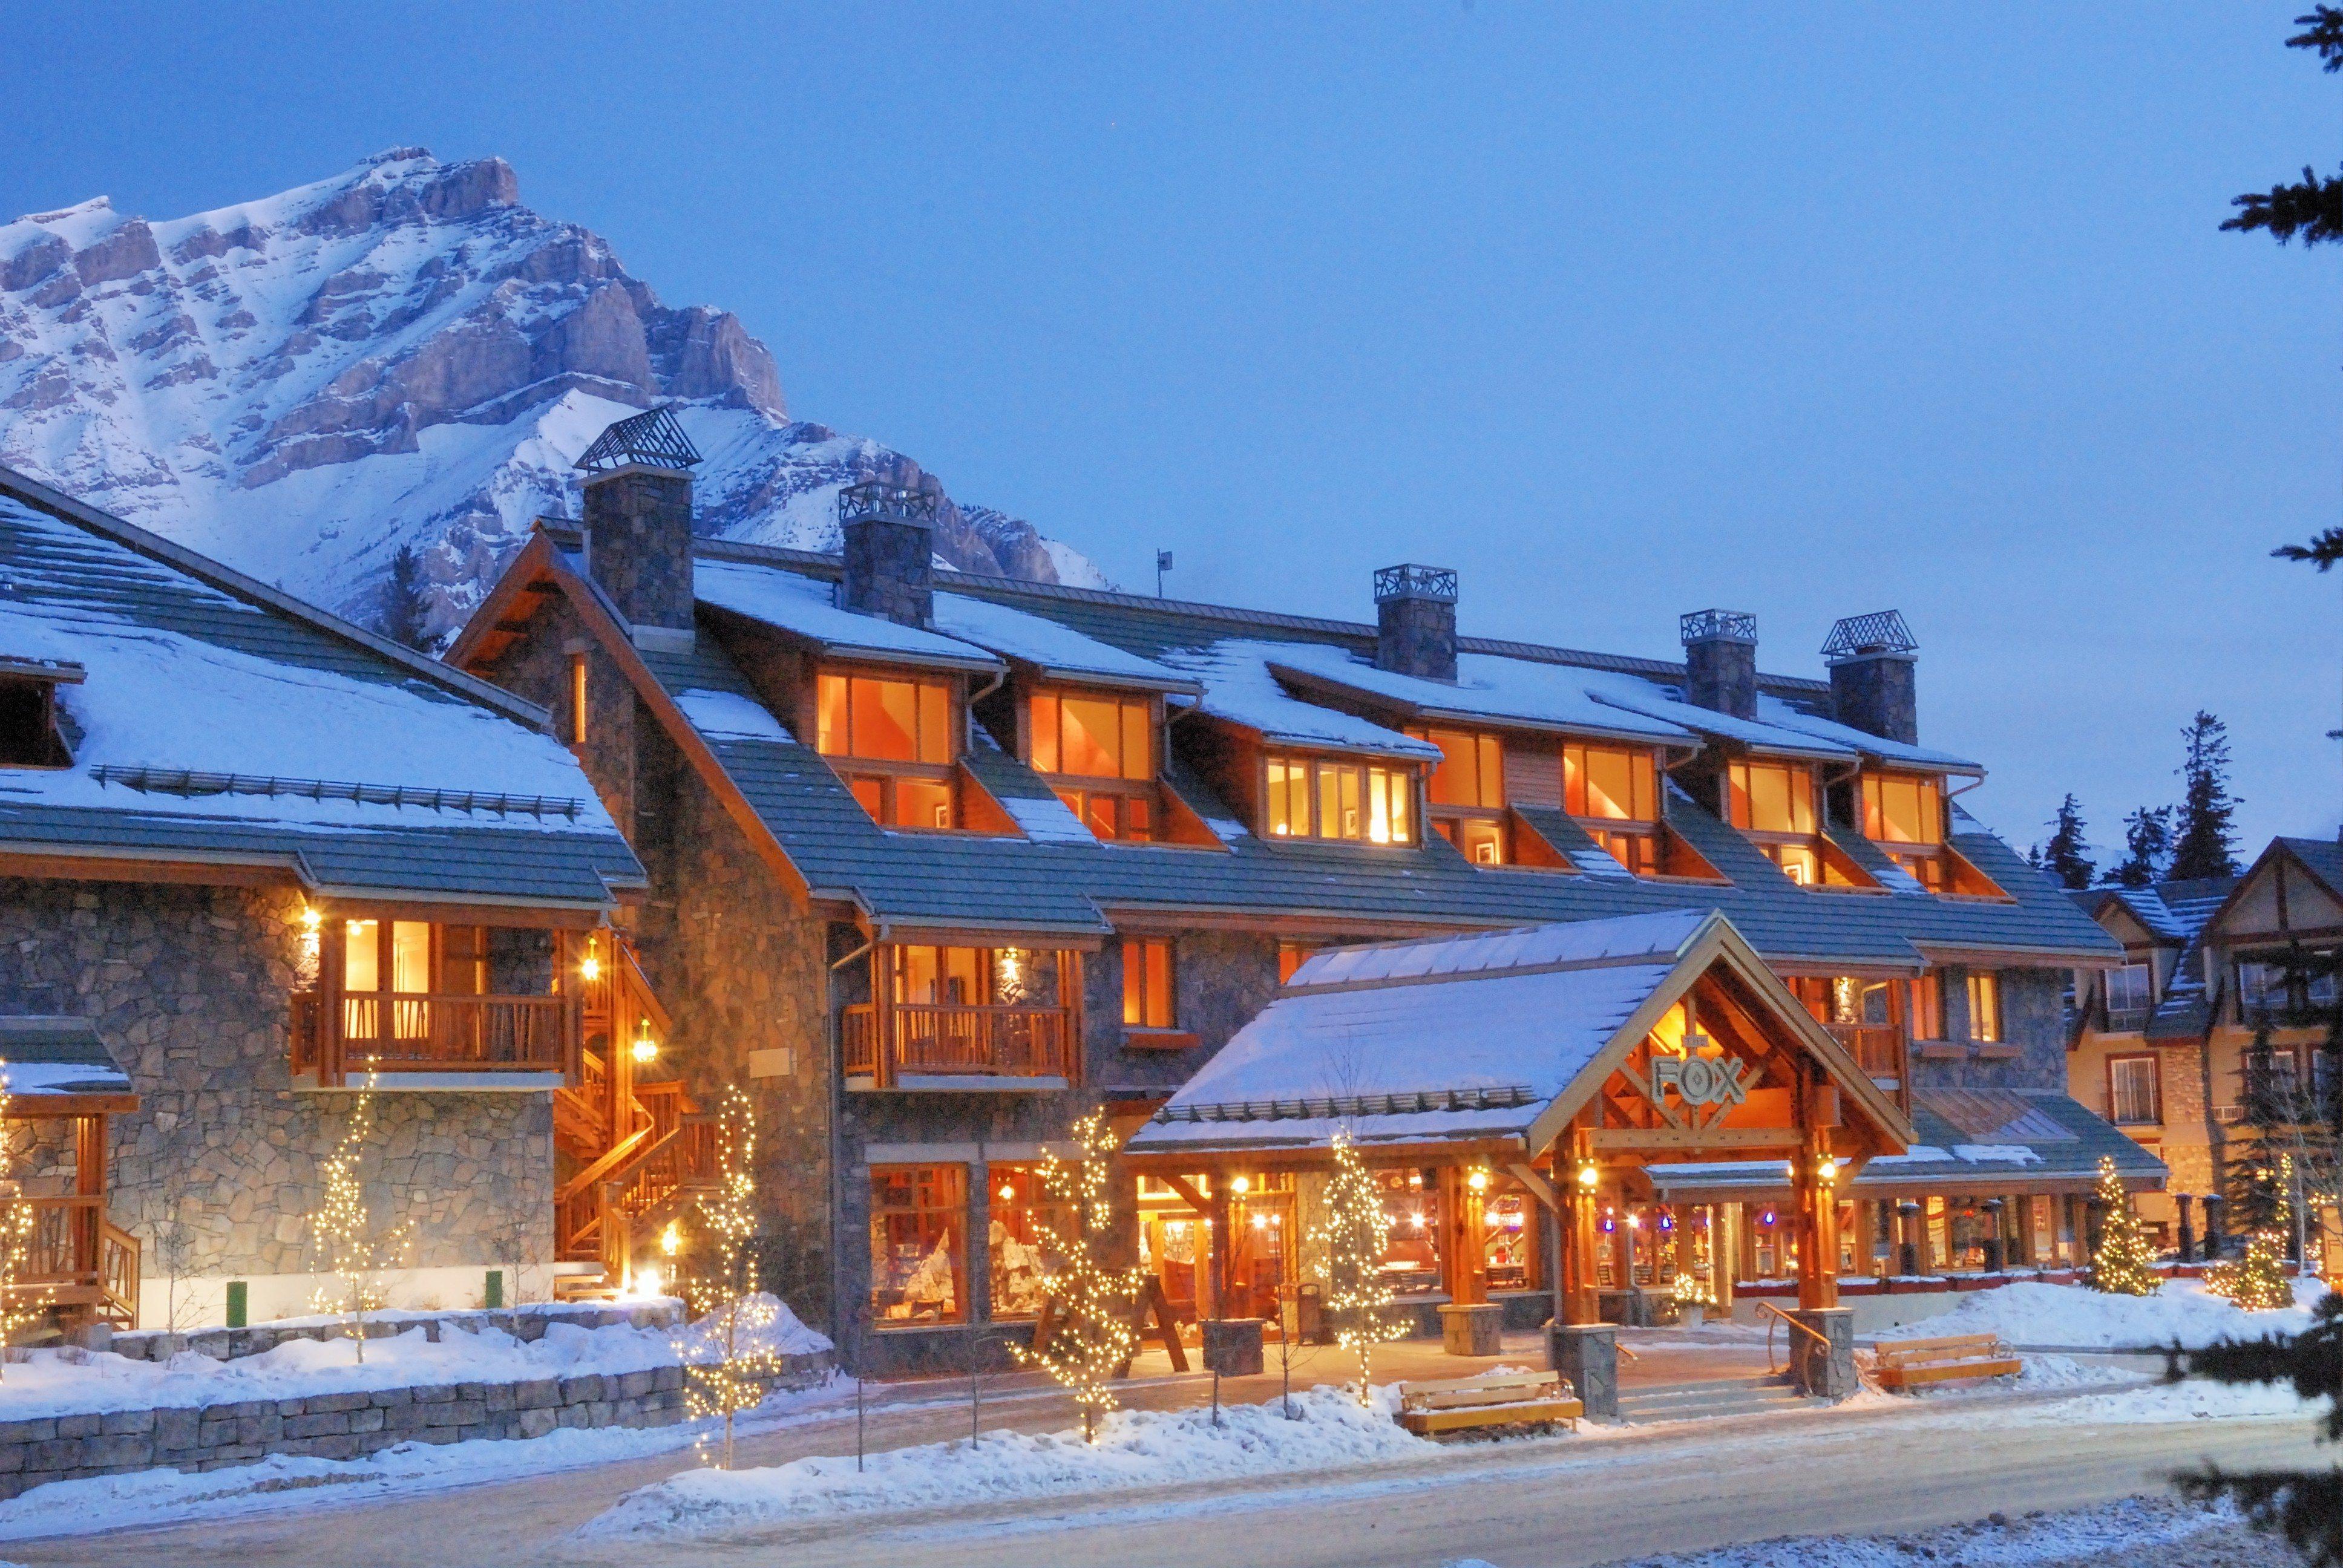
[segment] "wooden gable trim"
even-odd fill
[[[801,906],[811,904],[811,886],[722,764],[642,660],[629,636],[584,582],[554,558],[549,541],[540,529],[477,613],[447,657],[470,657],[495,622],[491,616],[518,595],[519,588],[507,589],[533,571],[561,593],[599,646],[626,677],[636,694],[686,757],[725,810],[748,837],[751,846]]]
[[[35,879],[155,883],[254,888],[307,888],[313,886],[296,854],[278,857],[206,857],[195,851],[166,859],[144,852],[114,853],[85,847],[24,846],[0,849],[0,875]]]
[[[2285,872],[2289,867],[2338,902],[2343,902],[2343,890],[2338,890],[2297,853],[2283,839],[2272,840],[2200,929],[2199,942],[2207,945],[2218,943],[2225,949],[2313,937],[2322,933],[2308,930],[2295,930],[2288,922]],[[2277,880],[2277,901],[2284,929],[2277,932],[2253,932],[2234,936],[2224,929],[2224,922],[2263,876],[2266,868]]]

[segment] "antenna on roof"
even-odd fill
[[[1173,568],[1173,552],[1159,548],[1156,555],[1157,598],[1163,598],[1163,576]]]

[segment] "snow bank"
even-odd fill
[[[578,1532],[588,1539],[669,1539],[727,1534],[812,1518],[1091,1493],[1424,1457],[1435,1445],[1405,1432],[1393,1422],[1397,1391],[1380,1387],[1365,1408],[1350,1392],[1322,1386],[1292,1398],[1301,1420],[1285,1420],[1278,1403],[1223,1407],[1217,1428],[1208,1410],[1115,1412],[1106,1417],[1099,1443],[1086,1446],[1077,1429],[1045,1434],[989,1433],[974,1443],[962,1441],[871,1453],[859,1474],[852,1455],[808,1457],[778,1467],[735,1471],[697,1470],[635,1492]]]
[[[1694,1553],[1663,1554],[1612,1564],[1609,1568],[2013,1568],[2077,1561],[2183,1542],[2211,1530],[2237,1528],[2238,1516],[2227,1507],[2207,1508],[2168,1497],[2148,1496],[2056,1513],[2032,1513],[2009,1521],[1997,1514],[1986,1521],[1908,1535],[1784,1537]],[[1475,1560],[1462,1560],[1446,1568],[1486,1568]]]
[[[419,1327],[367,1342],[363,1364],[351,1339],[291,1340],[258,1354],[225,1362],[187,1351],[160,1363],[76,1350],[35,1350],[7,1364],[0,1380],[0,1421],[19,1421],[57,1414],[130,1409],[175,1408],[439,1383],[512,1382],[640,1371],[677,1363],[679,1343],[692,1352],[695,1333],[620,1324],[590,1329],[556,1320],[537,1341],[524,1342],[495,1327],[474,1332],[446,1324],[437,1343]],[[774,1314],[755,1338],[773,1354],[809,1354],[830,1349],[830,1341],[804,1325],[786,1305],[769,1296],[759,1299]]]
[[[2226,1338],[2255,1339],[2271,1333],[2294,1334],[2309,1327],[2311,1305],[2327,1292],[2318,1280],[2298,1282],[2296,1308],[2249,1313],[2210,1293],[2199,1281],[2166,1281],[2156,1296],[2137,1297],[2098,1292],[2085,1286],[2019,1282],[1966,1295],[1952,1312],[1880,1332],[1880,1342],[1995,1332],[2016,1346],[2042,1345],[2079,1348],[2161,1346],[2176,1342],[2193,1348]]]

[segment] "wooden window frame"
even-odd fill
[[[1020,740],[1024,761],[1101,842],[1157,843],[1170,838],[1169,812],[1161,782],[1162,706],[1161,696],[1052,685],[1029,692],[1019,708]],[[1112,703],[1124,712],[1118,721],[1119,739],[1126,749],[1121,776],[1072,773],[1041,766],[1044,761],[1062,760],[1062,704],[1069,699]],[[1147,754],[1142,779],[1129,776],[1127,744],[1131,735],[1129,709],[1141,709]],[[1055,754],[1042,740],[1042,709],[1046,704],[1061,716]],[[1093,802],[1108,801],[1113,831],[1102,831],[1092,813]],[[1132,808],[1143,807],[1149,820],[1143,832],[1131,828]]]
[[[571,709],[571,745],[581,749],[588,745],[589,737],[589,678],[588,656],[582,652],[574,652],[569,657],[569,695]]]
[[[1177,945],[1172,938],[1129,936],[1121,938],[1122,1021],[1125,1030],[1177,1031],[1179,1027]],[[1161,953],[1161,1017],[1151,1016],[1154,1003],[1158,999],[1153,993],[1153,954]]]
[[[1503,866],[1514,861],[1503,738],[1492,731],[1424,724],[1406,727],[1406,735],[1439,749],[1443,758],[1423,781],[1423,813],[1430,830],[1438,833],[1474,866]],[[1475,798],[1472,804],[1435,799],[1439,778],[1450,767],[1451,749],[1439,739],[1444,736],[1470,745],[1473,755]],[[1476,859],[1464,842],[1467,823],[1483,827],[1493,836],[1495,859]]]
[[[1970,970],[1964,980],[1968,1010],[1968,1040],[1978,1044],[2005,1044],[2006,1039],[1997,972],[1986,970]],[[1981,985],[1986,994],[1986,1005],[1980,1008],[1979,1001]]]
[[[1258,831],[1264,839],[1308,839],[1320,842],[1354,844],[1383,849],[1418,847],[1423,811],[1419,798],[1420,769],[1400,760],[1265,749],[1262,754],[1258,781],[1262,804]],[[1358,774],[1363,830],[1357,837],[1321,831],[1322,806],[1328,773],[1354,771]],[[1310,826],[1304,830],[1278,832],[1272,827],[1277,809],[1270,780],[1272,768],[1303,770],[1303,791]],[[1380,841],[1364,826],[1371,818],[1373,786],[1377,774],[1384,778],[1388,815],[1405,814],[1397,832]]]
[[[1925,974],[1906,979],[1904,1000],[1908,1038],[1915,1042],[1940,1042],[1946,1040],[1947,1027],[1941,975],[1934,970]]]
[[[1865,837],[1890,850],[1904,849],[1908,853],[1934,853],[1948,841],[1948,794],[1944,775],[1896,769],[1865,769],[1860,777],[1858,798],[1861,812],[1861,829]],[[1885,785],[1889,783],[1917,785],[1933,794],[1935,837],[1920,839],[1892,838],[1884,831],[1887,820],[1879,798]]]
[[[2161,1126],[2163,1121],[2161,1086],[2161,1060],[2158,1052],[2148,1051],[2109,1054],[2104,1063],[2108,1121],[2119,1128]],[[2144,1118],[2124,1118],[2117,1091],[2117,1070],[2119,1065],[2126,1066],[2143,1062],[2147,1065],[2148,1080],[2147,1098],[2150,1114]]]
[[[959,766],[965,727],[960,683],[954,678],[837,663],[818,668],[814,681],[814,748],[873,821],[890,830],[910,832],[955,832],[966,830],[966,807]],[[892,682],[914,687],[914,751],[925,742],[927,724],[920,689],[940,693],[943,702],[940,738],[943,760],[874,758],[828,747],[835,736],[821,724],[822,693],[825,682],[845,681],[843,719],[846,743],[852,744],[854,681]],[[946,823],[902,821],[901,785],[907,781],[940,786],[944,795]],[[860,785],[875,788],[878,809],[874,810]]]
[[[873,1329],[921,1329],[968,1323],[973,1318],[973,1302],[967,1261],[970,1214],[968,1194],[970,1170],[964,1162],[940,1161],[930,1163],[890,1163],[867,1167],[872,1254],[869,1259],[868,1306]],[[884,1317],[879,1301],[880,1260],[875,1244],[885,1219],[897,1215],[912,1217],[916,1229],[920,1219],[933,1215],[948,1249],[953,1289],[953,1312],[928,1319]],[[959,1202],[920,1203],[922,1172],[940,1179],[948,1171],[950,1179],[935,1181],[939,1189],[957,1188]],[[900,1204],[880,1202],[883,1177],[910,1176],[910,1202]]]

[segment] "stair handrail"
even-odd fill
[[[557,1203],[566,1203],[598,1181],[608,1179],[611,1169],[625,1161],[649,1134],[650,1129],[646,1125],[634,1129],[614,1142],[611,1147],[563,1186],[557,1194]]]
[[[1767,1323],[1767,1342],[1769,1372],[1777,1372],[1783,1370],[1775,1363],[1773,1320],[1776,1319],[1815,1340],[1826,1352],[1831,1349],[1830,1340],[1813,1327],[1799,1321],[1770,1302],[1757,1299],[1754,1303],[1760,1311],[1770,1314]]]

